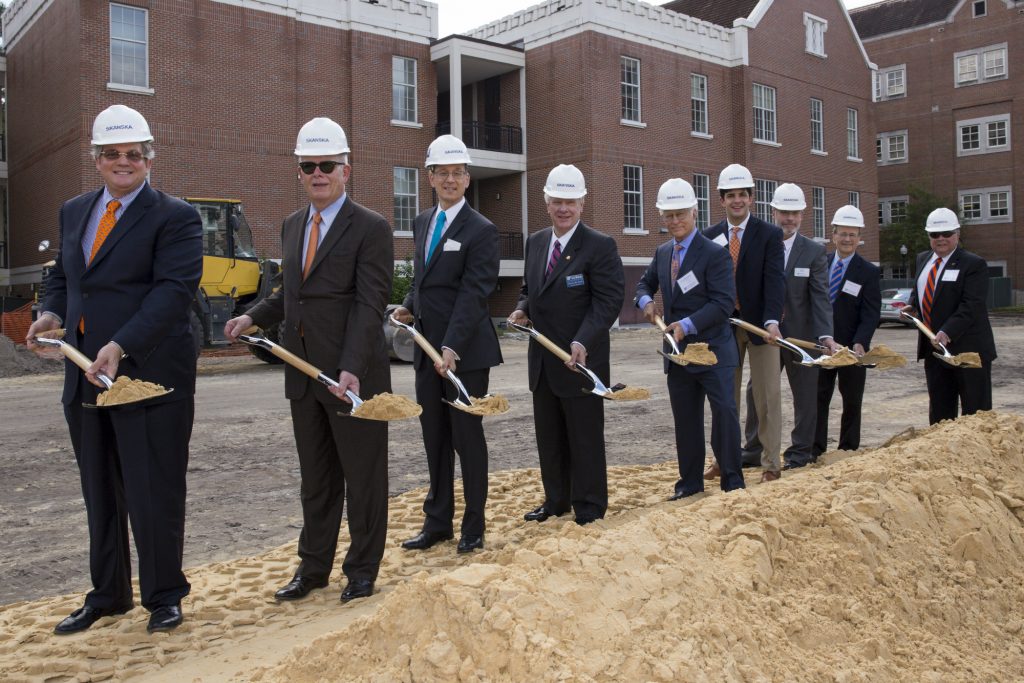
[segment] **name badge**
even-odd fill
[[[862,284],[855,283],[848,280],[844,284],[842,288],[842,292],[849,294],[855,297],[858,296],[862,288]]]
[[[686,293],[695,287],[699,285],[699,283],[692,270],[677,280],[677,283],[682,293]]]
[[[946,282],[954,282],[957,280],[959,273],[959,269],[953,270],[947,269],[942,272],[941,281]]]
[[[715,238],[712,241],[717,244],[724,247],[728,246],[728,241],[724,233],[720,234]]]
[[[585,284],[584,275],[582,274],[575,274],[566,276],[565,283],[567,288],[573,288],[582,286]]]
[[[797,267],[799,268],[794,268],[794,276],[797,277],[805,278],[810,276],[810,269],[805,267],[801,268]]]
[[[461,248],[461,243],[452,239],[445,240],[443,247],[443,251],[447,252],[452,251],[458,252]]]

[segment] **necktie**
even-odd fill
[[[835,264],[831,276],[829,286],[829,291],[830,303],[835,303],[840,289],[840,284],[842,279],[843,271],[842,260],[836,255]]]
[[[441,239],[446,220],[446,215],[444,211],[440,211],[437,217],[434,229],[429,246],[427,256],[425,263],[429,263]]]
[[[92,262],[116,223],[116,211],[120,208],[121,204],[118,200],[112,200],[107,204],[106,209],[98,224],[97,231],[91,248],[88,266]],[[84,317],[80,319],[78,327],[80,333],[84,333]]]
[[[739,237],[738,238],[739,227],[731,227],[731,235],[729,243],[729,250],[733,263],[735,273],[738,265],[738,261],[741,244]]]
[[[672,256],[671,271],[671,279],[673,283],[678,279],[678,274],[680,267],[680,253],[683,247],[683,244],[676,243],[674,246],[674,251]]]
[[[306,249],[306,255],[302,273],[304,281],[309,273],[319,244],[320,234],[319,227],[322,221],[320,212],[314,212],[313,218]]]
[[[937,258],[932,268],[929,273],[922,301],[922,311],[924,322],[931,329],[931,312],[933,301],[935,286],[940,266],[942,262],[942,258]]]
[[[549,276],[559,261],[561,254],[561,249],[560,242],[556,240],[549,260],[545,272],[545,279]]]

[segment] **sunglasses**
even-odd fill
[[[929,232],[929,239],[948,238],[953,236],[956,231],[944,231],[940,232]]]
[[[298,165],[301,171],[307,175],[312,175],[318,167],[323,174],[330,174],[334,171],[336,167],[344,165],[342,162],[334,161],[330,161],[312,162],[308,161],[299,163]]]
[[[140,162],[146,158],[140,151],[132,150],[128,152],[122,152],[111,149],[107,149],[102,152],[101,155],[104,159],[112,162],[116,162],[123,155],[129,162],[136,163]]]

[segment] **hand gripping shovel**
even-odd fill
[[[822,354],[813,361],[817,365],[830,368],[844,367],[858,364],[859,360],[853,351],[845,347],[840,347],[840,350],[833,355]],[[786,338],[785,341],[803,349],[816,350],[824,352],[828,350],[825,346],[815,343],[795,338]]]
[[[585,376],[594,386],[588,392],[585,388],[584,392],[591,393],[608,400],[647,400],[650,396],[646,389],[638,389],[634,392],[627,393],[623,391],[616,392],[607,388],[595,373],[580,363],[574,363],[574,369]],[[510,326],[517,330],[528,334],[563,362],[568,362],[572,356],[548,338],[530,326],[525,326],[514,323],[508,322]]]
[[[457,395],[453,401],[444,401],[450,405],[465,412],[478,416],[503,414],[509,410],[508,401],[499,395],[486,395],[481,398],[474,398],[470,396],[464,385],[453,371],[447,369],[446,377],[456,389]],[[412,326],[399,321],[392,315],[388,315],[389,323],[397,328],[406,330],[420,347],[435,364],[442,362],[442,357],[438,352],[421,333]]]
[[[815,366],[815,359],[798,346],[784,339],[779,339],[774,342],[781,347],[785,348],[800,357],[800,364],[806,366]],[[765,330],[740,319],[736,318],[728,318],[731,324],[763,338],[767,341],[771,335]]]
[[[942,354],[935,352],[932,354],[937,358],[955,367],[976,368],[982,368],[982,363],[979,354],[972,352],[967,352],[955,355],[951,354],[945,346],[936,340],[936,335],[922,321],[915,317],[908,314],[901,310],[900,315],[907,318],[913,322],[917,327],[933,344],[937,344],[942,351]]]
[[[688,358],[687,353],[681,352],[672,332],[668,331],[667,327],[661,316],[655,316],[655,322],[668,341],[673,352],[672,354],[667,354],[659,349],[658,353],[673,363],[684,366],[689,364],[702,365],[713,365],[717,363],[717,358],[713,351],[707,350],[707,354],[710,354],[707,360],[695,358]],[[689,345],[687,351],[691,350]]]
[[[344,393],[354,405],[349,413],[339,411],[338,414],[364,419],[386,421],[418,416],[423,411],[420,406],[403,397],[381,394],[365,401],[349,389]],[[262,336],[256,336],[249,334],[259,330],[254,326],[245,330],[238,338],[245,343],[262,348],[329,388],[339,388],[339,383],[311,364],[273,342]],[[380,403],[379,399],[386,396],[400,401],[401,405],[396,407],[395,414],[378,415],[374,408]]]
[[[883,344],[874,345],[864,356],[856,357],[856,364],[869,369],[876,367],[881,370],[903,367],[908,363],[905,357]],[[787,338],[788,341],[802,348],[826,351],[826,346],[794,338]],[[841,367],[839,363],[830,363],[829,367]],[[844,361],[843,365],[849,364]]]

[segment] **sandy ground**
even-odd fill
[[[952,436],[925,435],[919,447],[896,446],[835,464],[786,474],[781,482],[732,497],[714,492],[680,506],[663,503],[673,484],[671,420],[653,329],[617,331],[613,338],[613,380],[652,389],[650,402],[609,404],[606,413],[611,495],[609,519],[583,531],[566,523],[524,524],[520,515],[542,501],[536,465],[529,393],[525,386],[525,340],[504,339],[505,364],[492,373],[491,386],[513,404],[508,414],[486,420],[493,472],[486,552],[458,558],[451,543],[420,554],[403,553],[396,545],[417,530],[426,475],[417,421],[393,423],[390,437],[391,525],[377,597],[341,607],[338,582],[299,605],[274,603],[271,592],[291,576],[299,524],[298,473],[280,370],[243,357],[202,360],[191,465],[186,563],[194,591],[185,604],[187,623],[175,633],[147,636],[143,609],[63,640],[49,634],[55,621],[79,605],[87,585],[85,521],[74,462],[58,403],[59,375],[13,377],[0,382],[0,513],[2,574],[0,620],[0,680],[115,680],[138,675],[148,680],[249,680],[257,668],[287,661],[292,673],[263,672],[267,680],[483,680],[800,680],[901,680],[900,667],[911,667],[913,680],[1014,680],[1024,668],[1020,614],[1024,542],[1021,538],[1022,453],[1019,421],[1010,417]],[[923,369],[915,365],[870,375],[865,402],[863,446],[879,446],[892,435],[927,424]],[[998,325],[994,399],[997,411],[1024,414],[1020,380],[1024,366],[1024,325]],[[943,637],[988,620],[976,652],[962,652]],[[911,355],[916,335],[905,328],[882,328],[874,340]],[[393,365],[395,392],[412,394],[412,367]],[[363,666],[335,672],[332,660],[352,649]],[[495,633],[482,651],[463,632],[468,627]],[[842,511],[857,523],[821,531],[822,521]],[[623,633],[650,632],[650,645],[637,649]],[[615,643],[602,657],[588,656],[587,648],[600,650],[607,632]],[[856,590],[844,592],[836,571],[856,577]],[[961,448],[935,453],[935,444],[967,439]],[[346,628],[296,655],[291,649]],[[814,659],[794,669],[780,655]],[[751,625],[736,600],[766,623]],[[846,646],[824,654],[817,649],[838,642]],[[686,631],[658,628],[682,620]],[[922,632],[933,647],[915,649]],[[929,472],[926,485],[914,479],[921,468]],[[849,639],[876,621],[870,635]],[[955,585],[970,590],[960,599],[952,592]],[[838,426],[838,396],[832,423]]]

